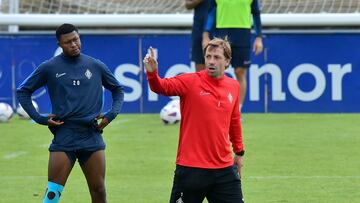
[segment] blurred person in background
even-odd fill
[[[209,42],[211,34],[216,37],[224,38],[227,35],[231,44],[232,52],[232,57],[231,64],[235,70],[235,76],[240,85],[240,112],[243,105],[246,94],[247,84],[247,77],[246,79],[247,70],[251,64],[250,58],[251,28],[253,23],[256,36],[252,46],[252,51],[258,56],[263,50],[262,34],[259,1],[257,0],[209,0],[210,2],[207,19],[203,34],[203,47]]]
[[[197,72],[198,71],[205,69],[204,60],[204,55],[202,47],[202,35],[203,33],[209,6],[209,0],[185,0],[185,5],[187,9],[194,9],[193,23],[191,37],[191,62],[192,60],[195,64],[195,68]]]

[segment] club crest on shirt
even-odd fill
[[[232,103],[233,99],[233,97],[231,93],[229,93],[227,97],[228,97],[229,102]]]
[[[92,76],[92,74],[90,70],[88,68],[85,73],[85,75],[89,80]]]

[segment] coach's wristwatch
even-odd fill
[[[240,156],[244,156],[245,151],[243,150],[234,154],[236,154],[236,155]]]

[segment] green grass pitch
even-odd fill
[[[243,191],[246,203],[360,203],[360,114],[244,114],[245,120],[243,124],[243,133],[246,150],[245,163],[242,176]],[[179,125],[166,126],[161,123],[158,114],[121,114],[105,129],[104,136],[107,145],[106,152],[107,169],[106,176],[106,182],[108,202],[113,203],[168,203],[171,188],[177,145]],[[47,181],[48,146],[52,138],[47,128],[15,117],[8,123],[0,125],[0,203],[38,203],[42,201]],[[69,178],[60,202],[67,203],[82,203],[91,202],[85,179],[77,163]]]

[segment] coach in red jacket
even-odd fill
[[[144,63],[147,73],[147,77],[151,90],[159,94],[170,96],[180,96],[180,101],[181,119],[179,140],[176,163],[176,167],[170,203],[201,203],[206,196],[209,203],[225,202],[234,203],[243,203],[241,187],[240,174],[243,163],[244,147],[243,147],[239,105],[239,83],[235,80],[225,75],[224,72],[231,60],[231,50],[229,42],[226,40],[215,38],[209,42],[205,49],[205,63],[206,69],[200,72],[183,74],[175,77],[162,79],[158,75],[158,64],[152,48],[150,46],[150,53],[144,59]],[[233,159],[232,150],[235,154]]]

